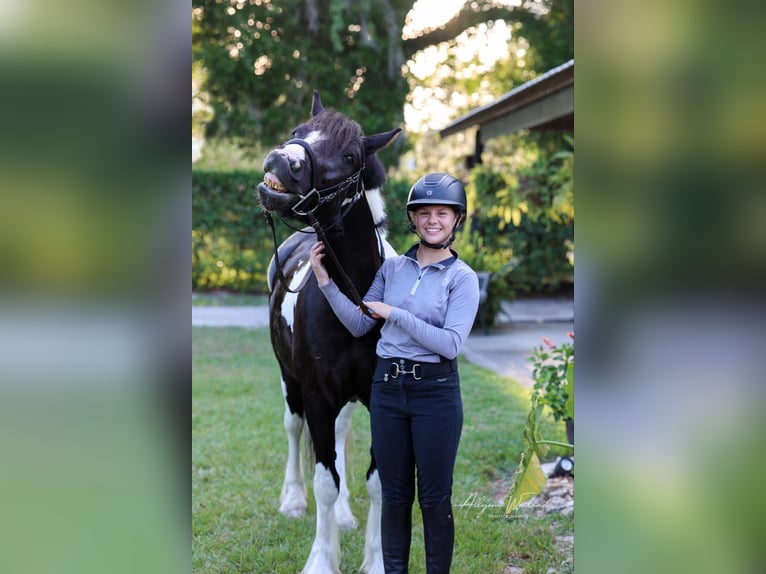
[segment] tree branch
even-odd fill
[[[466,3],[458,14],[443,26],[432,30],[428,30],[416,37],[406,39],[401,42],[405,56],[408,60],[417,52],[429,46],[454,39],[464,31],[481,23],[495,20],[516,21],[521,21],[529,17],[529,13],[522,10],[515,10],[511,7],[497,6],[485,6],[478,10],[472,9],[470,3]]]

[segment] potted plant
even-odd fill
[[[533,365],[532,375],[534,380],[533,395],[539,403],[548,406],[556,422],[565,420],[567,437],[570,444],[574,444],[573,394],[574,336],[572,332],[568,333],[572,341],[566,341],[558,346],[546,337],[542,338],[544,344],[534,348],[532,356],[528,359]]]
[[[535,381],[528,415],[522,438],[522,450],[518,467],[505,500],[507,516],[524,502],[542,492],[548,478],[542,469],[540,458],[546,454],[549,446],[558,446],[574,451],[574,392],[574,343],[567,341],[557,347],[548,338],[543,338],[544,345],[534,349],[533,354],[529,359],[533,364],[533,377]],[[566,424],[568,443],[544,439],[539,432],[540,416],[546,406],[550,409],[556,421],[564,420]],[[573,333],[569,333],[570,339],[574,339]]]

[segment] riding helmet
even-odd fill
[[[410,190],[406,206],[407,211],[414,211],[418,206],[429,205],[450,205],[460,213],[467,213],[466,193],[462,183],[456,178],[448,174],[436,172],[428,174],[417,180]]]

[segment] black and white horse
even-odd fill
[[[345,474],[344,449],[354,407],[360,400],[368,409],[378,329],[361,338],[353,338],[337,319],[321,293],[309,265],[309,250],[318,238],[310,227],[294,233],[281,244],[269,267],[271,342],[280,367],[285,404],[284,424],[288,437],[288,458],[279,509],[286,516],[300,516],[306,513],[307,503],[299,445],[305,420],[311,437],[316,462],[313,485],[316,508],[316,534],[303,574],[339,574],[338,528],[352,529],[357,523],[350,509]],[[339,265],[326,256],[324,262],[332,279],[350,296],[347,278],[359,294],[365,294],[385,256],[395,253],[385,240],[386,220],[381,190],[385,180],[385,169],[375,153],[395,139],[401,129],[366,137],[358,123],[336,111],[324,108],[315,90],[310,119],[294,130],[292,139],[269,153],[264,162],[264,181],[258,188],[261,205],[267,213],[320,227]],[[380,538],[381,492],[373,455],[367,475],[367,488],[371,498],[362,571],[372,574],[383,574]],[[285,282],[278,280],[281,268]]]

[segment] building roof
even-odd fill
[[[485,141],[497,136],[515,132],[521,129],[574,129],[574,58],[513,89],[491,103],[477,108],[454,121],[439,131],[442,138],[478,125],[481,131],[481,140]]]

